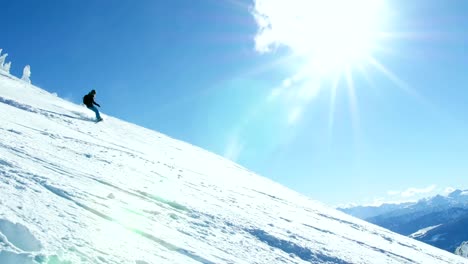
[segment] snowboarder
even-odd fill
[[[93,88],[88,94],[83,97],[83,102],[86,106],[89,109],[95,112],[96,116],[96,122],[102,121],[104,119],[102,119],[98,110],[96,107],[96,106],[100,107],[100,105],[94,101],[94,97],[95,97],[96,92]]]

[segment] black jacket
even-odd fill
[[[100,105],[94,101],[94,97],[93,94],[90,93],[86,95],[83,98],[83,103],[89,108],[93,106],[94,105],[96,105],[100,107]]]

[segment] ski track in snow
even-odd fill
[[[255,174],[240,166],[201,149],[146,129],[106,116],[103,123],[93,124],[92,113],[83,107],[72,104],[31,85],[27,85],[13,77],[0,74],[0,184],[0,263],[135,263],[139,264],[158,263],[416,263],[468,263],[463,259],[451,254],[353,218],[322,205]]]

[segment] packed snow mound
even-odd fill
[[[104,122],[94,124],[92,112],[82,106],[71,103],[7,74],[0,74],[0,198],[0,263],[252,263],[468,263],[466,259],[370,224],[324,206],[221,157],[153,131],[107,116]]]

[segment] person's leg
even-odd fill
[[[96,119],[99,120],[101,119],[100,114],[96,106],[92,105],[94,106],[88,108],[93,111],[94,111],[96,115]]]

